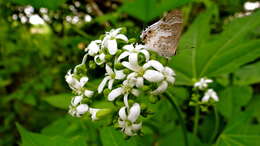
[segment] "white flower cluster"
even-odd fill
[[[157,95],[163,93],[167,88],[169,84],[173,84],[175,81],[175,72],[169,67],[165,66],[154,58],[152,58],[151,54],[144,45],[131,43],[126,36],[122,34],[123,30],[123,28],[113,29],[105,34],[103,39],[92,41],[85,50],[86,54],[83,59],[82,64],[76,66],[72,74],[70,69],[68,73],[65,77],[69,86],[77,95],[72,99],[69,113],[74,116],[80,117],[87,112],[91,113],[93,121],[98,119],[97,113],[103,109],[90,108],[88,104],[86,104],[85,99],[93,100],[93,95],[105,95],[105,100],[115,103],[115,101],[122,102],[124,106],[116,109],[120,110],[115,112],[118,113],[118,124],[121,129],[126,135],[131,136],[136,135],[139,130],[141,129],[142,125],[139,118],[142,110],[140,104],[135,101],[143,90],[145,88],[147,94]],[[106,72],[103,79],[100,83],[97,89],[92,90],[92,91],[86,88],[86,84],[88,81],[87,73],[78,72],[77,70],[87,63],[86,63],[88,56],[93,59],[97,66],[104,67]],[[135,102],[129,102],[130,99]],[[105,94],[107,90],[109,92]]]
[[[202,91],[205,91],[204,96],[202,98],[202,102],[208,102],[211,98],[215,101],[217,102],[219,100],[218,97],[217,93],[212,89],[207,89],[208,87],[208,83],[212,83],[213,81],[213,80],[205,78],[201,78],[199,81],[194,84],[194,88],[196,88]]]

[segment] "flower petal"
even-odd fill
[[[103,90],[107,82],[110,78],[109,76],[106,76],[99,85],[98,88],[98,93],[101,93]]]
[[[89,90],[85,90],[84,93],[84,95],[88,97],[92,97],[94,93],[93,91]]]
[[[83,97],[84,96],[74,96],[76,97],[72,98],[71,103],[71,105],[76,106],[82,101]]]
[[[138,77],[136,81],[136,87],[139,88],[143,87],[144,83],[144,81],[143,77]]]
[[[131,52],[133,49],[134,51],[134,47],[133,44],[129,44],[131,45],[127,45],[123,46],[123,49],[127,50]]]
[[[82,104],[76,107],[77,114],[78,113],[80,115],[81,115],[88,111],[88,105],[86,104]]]
[[[137,123],[139,124],[132,124],[132,129],[133,131],[137,131],[141,129],[142,125],[142,123]]]
[[[126,135],[130,136],[134,136],[135,135],[132,131],[131,127],[125,127],[124,132]]]
[[[146,62],[149,61],[150,57],[150,55],[148,51],[146,50],[141,50],[140,52],[144,54],[146,59]]]
[[[139,96],[140,93],[139,90],[135,89],[132,89],[131,92],[134,96]]]
[[[165,92],[167,90],[168,84],[166,81],[163,81],[159,86],[158,88],[151,92],[151,94],[155,94],[155,95]]]
[[[122,65],[127,68],[133,71],[138,72],[139,71],[141,67],[137,65],[130,64],[130,63],[125,61],[121,63],[123,64]]]
[[[108,96],[108,100],[111,101],[115,100],[115,98],[116,98],[121,95],[122,95],[123,91],[123,89],[124,88],[121,87],[117,88],[111,91]]]
[[[153,70],[146,70],[143,76],[145,79],[151,82],[159,82],[163,80],[164,78],[163,74],[157,71]]]
[[[89,111],[91,115],[91,118],[94,122],[94,120],[98,120],[98,118],[96,116],[97,112],[101,110],[102,109],[93,108],[89,108]]]
[[[118,34],[116,37],[116,39],[120,39],[126,41],[124,42],[128,42],[128,38],[124,35],[122,34]]]
[[[101,55],[96,55],[94,58],[94,62],[95,60],[96,64],[100,65],[104,63],[105,61],[105,54],[103,53],[99,54]]]
[[[111,75],[115,73],[113,72],[112,68],[108,65],[106,63],[106,67],[105,68],[107,73],[109,73],[107,74],[111,76]]]
[[[113,85],[114,79],[110,79],[108,83],[108,89],[110,89],[111,90]]]
[[[173,84],[175,82],[175,78],[171,76],[168,76],[166,80],[170,83]]]
[[[129,54],[130,53],[126,51],[122,53],[121,53],[118,58],[117,61],[120,62],[121,60],[122,59],[128,56]]]
[[[98,45],[96,41],[92,41],[88,46],[85,51],[86,51],[88,50],[88,54],[91,56],[93,56],[98,53],[99,49],[100,51],[100,46]]]
[[[158,71],[162,72],[164,69],[163,65],[158,61],[154,60],[151,60],[149,61],[143,65],[143,68],[146,69],[150,67],[152,67]]]
[[[88,81],[88,77],[83,77],[81,78],[79,83],[82,88]]]
[[[175,74],[173,70],[169,67],[165,67],[164,70],[165,73],[170,76],[174,76]]]
[[[119,115],[120,119],[125,120],[127,120],[126,109],[125,105],[124,107],[120,108],[119,113]]]
[[[123,100],[126,107],[129,108],[128,99],[128,94],[124,94],[124,96]]]
[[[130,53],[129,58],[129,63],[133,65],[138,65],[138,53]]]
[[[129,120],[134,123],[136,121],[140,114],[140,109],[141,111],[140,105],[138,103],[134,103],[132,107],[131,107],[129,112],[128,119]]]
[[[113,55],[116,54],[117,50],[117,43],[115,39],[111,40],[108,40],[107,42],[107,46],[109,53],[109,54]]]
[[[126,75],[124,74],[123,70],[119,70],[117,71],[116,69],[115,74],[115,79],[120,80],[124,78],[125,78]]]

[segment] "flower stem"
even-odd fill
[[[198,104],[195,108],[195,116],[193,128],[193,135],[196,136],[197,134],[199,120],[200,110],[199,112],[199,107]]]
[[[214,110],[215,121],[215,125],[214,130],[209,142],[212,143],[213,143],[213,142],[216,137],[219,127],[219,118],[217,110],[215,106],[214,106],[213,110]]]
[[[173,96],[168,92],[166,92],[166,97],[170,103],[171,105],[174,109],[175,110],[180,121],[181,126],[183,134],[185,146],[188,146],[188,141],[187,132],[185,127],[184,120],[181,114],[181,111],[178,105],[177,106],[177,102],[173,99],[175,98],[170,98]]]

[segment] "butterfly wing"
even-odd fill
[[[143,31],[141,37],[146,46],[150,49],[157,52],[162,56],[167,57],[167,58],[172,56],[175,55],[176,50],[179,39],[181,34],[183,21],[182,19],[182,15],[181,11],[175,10],[170,12],[160,20],[147,28],[147,29]]]

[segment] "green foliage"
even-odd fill
[[[220,95],[219,95],[221,100],[218,102],[217,106],[220,113],[226,117],[226,118],[231,119],[238,113],[241,112],[241,107],[247,105],[252,97],[252,91],[251,87],[247,86],[233,86],[227,88],[221,92],[220,91]]]
[[[145,22],[148,22],[161,15],[163,12],[174,9],[175,8],[183,5],[191,1],[192,0],[163,0],[159,1],[155,0],[126,0],[122,6],[120,10],[127,13],[132,16],[137,18]]]
[[[22,142],[21,145],[24,146],[40,146],[38,145],[45,146],[61,146],[59,145],[68,146],[74,145],[77,146],[82,146],[86,145],[83,138],[67,139],[63,137],[59,136],[57,136],[53,137],[44,135],[31,132],[28,131],[22,127],[18,124],[17,123],[17,127],[20,133],[22,138]]]
[[[258,130],[256,134],[255,131],[257,131],[252,129],[250,130],[249,131],[248,122],[250,122],[251,111],[246,111],[248,112],[241,113],[232,119],[232,120],[227,126],[224,131],[219,137],[216,144],[218,146],[224,146],[235,145],[248,146],[248,145],[252,146],[256,146],[260,144],[259,139],[260,137],[259,132]]]
[[[150,100],[161,100],[156,104],[143,102],[143,98],[150,98],[145,92],[138,98],[144,111],[152,114],[143,119],[141,136],[125,137],[120,131],[110,126],[110,122],[105,121],[106,125],[102,126],[101,121],[93,122],[86,117],[74,118],[68,115],[67,111],[71,96],[70,91],[64,80],[65,73],[76,64],[80,63],[86,47],[90,41],[111,28],[122,26],[127,27],[129,36],[138,39],[141,31],[146,24],[160,17],[165,12],[177,8],[181,9],[184,13],[184,30],[175,56],[169,61],[170,65],[176,72],[176,84],[168,90],[181,108],[188,134],[188,139],[190,146],[207,146],[211,145],[222,146],[259,146],[260,132],[260,96],[259,92],[260,74],[260,47],[259,32],[260,20],[260,11],[252,11],[249,16],[237,17],[237,15],[246,12],[243,8],[244,0],[222,0],[218,1],[202,0],[158,0],[94,1],[103,15],[98,14],[94,11],[89,11],[90,1],[79,0],[80,6],[75,5],[76,1],[68,0],[13,0],[4,2],[0,0],[0,96],[0,145],[9,146],[13,145],[32,146],[64,146],[69,145],[82,146],[86,145],[95,146],[132,145],[130,146],[149,145],[169,146],[173,145],[184,146],[179,120],[175,112],[163,95],[159,97],[154,97]],[[192,86],[195,80],[201,77],[214,78],[214,83],[209,86],[215,88],[219,96],[219,102],[215,104],[217,111],[215,115],[211,107],[207,112],[200,113],[197,135],[192,134],[196,110],[188,105],[192,94]],[[39,8],[48,8],[49,22],[42,26],[21,23],[19,14],[25,16],[23,7],[31,4],[35,9],[33,14],[44,17]],[[82,21],[74,25],[66,21],[66,16],[79,16],[80,19],[84,19],[85,14],[89,14],[93,18],[90,23]],[[96,79],[96,75],[105,71],[101,69],[90,76],[95,79],[88,82],[88,88],[95,89],[102,79]],[[114,102],[108,105],[103,102],[99,102],[92,106],[114,108]],[[217,122],[220,126],[213,132]],[[15,13],[19,19],[13,19]],[[211,140],[213,133],[217,136]]]
[[[68,0],[54,0],[56,1],[50,0],[13,0],[11,1],[20,5],[31,5],[36,8],[40,8],[42,7],[52,9],[56,9],[67,1]]]
[[[256,63],[248,65],[242,67],[236,71],[234,77],[235,75],[234,79],[235,77],[235,83],[241,85],[248,85],[258,83],[260,82],[260,77],[259,79],[260,73],[260,62]]]

